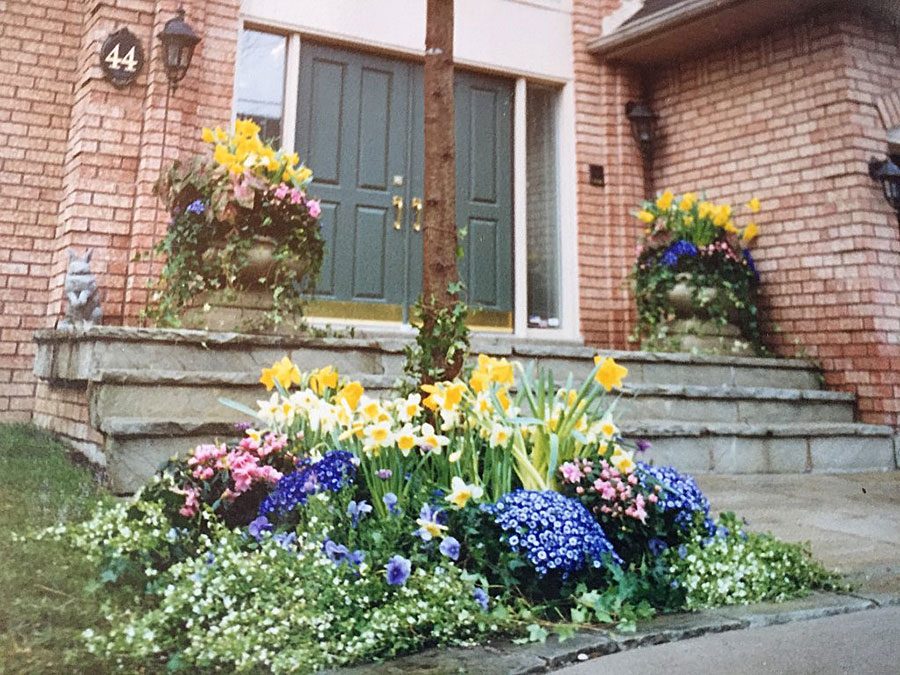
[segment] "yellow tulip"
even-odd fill
[[[666,190],[656,201],[656,205],[659,209],[663,211],[667,211],[671,206],[673,202],[674,198],[674,194],[670,190]]]

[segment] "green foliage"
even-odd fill
[[[158,187],[171,218],[166,234],[146,257],[164,259],[160,278],[151,283],[150,301],[143,316],[161,326],[179,326],[185,309],[210,294],[220,294],[223,299],[233,299],[246,290],[260,292],[272,301],[262,326],[252,326],[257,330],[291,321],[298,325],[307,296],[313,289],[322,262],[324,243],[317,220],[310,212],[310,202],[301,188],[279,192],[263,178],[249,173],[238,180],[207,157],[198,157],[188,163],[176,162],[162,178]],[[292,200],[291,194],[303,195]]]
[[[812,559],[808,544],[794,544],[780,541],[770,534],[748,533],[743,531],[741,524],[733,513],[724,513],[720,518],[717,536],[708,539],[698,536],[680,549],[670,549],[665,556],[670,566],[669,572],[685,593],[684,607],[689,609],[770,601],[780,601],[805,595],[815,589],[840,589],[840,578]]]
[[[115,629],[104,635],[88,633],[91,648],[127,664],[166,663],[170,671],[224,670],[229,671],[302,672],[390,656],[434,645],[468,644],[484,632],[500,628],[476,605],[471,581],[454,565],[414,565],[408,581],[404,586],[387,585],[382,564],[336,565],[324,555],[320,542],[302,538],[290,549],[265,536],[259,544],[238,532],[222,531],[205,540],[203,554],[173,566],[156,592],[158,607],[122,613]]]
[[[107,611],[134,602],[133,590],[123,587],[98,593],[95,580],[99,570],[93,562],[77,555],[63,541],[37,540],[27,535],[34,530],[64,523],[75,523],[86,517],[98,501],[111,502],[112,498],[99,489],[89,472],[72,464],[65,449],[48,435],[26,425],[0,425],[0,593],[0,672],[25,673],[108,672],[109,664],[85,651],[80,634],[88,626],[107,627]]]
[[[468,306],[460,297],[463,287],[461,283],[450,285],[448,291],[455,301],[448,307],[441,307],[434,296],[427,300],[421,296],[412,309],[412,322],[418,326],[415,343],[405,348],[405,361],[403,369],[407,382],[404,388],[409,392],[417,383],[429,383],[449,380],[457,375],[469,351],[469,330],[466,324]]]

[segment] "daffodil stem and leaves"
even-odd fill
[[[262,326],[249,326],[257,330],[286,323],[300,326],[303,307],[320,269],[325,246],[318,222],[320,203],[307,194],[313,173],[301,164],[296,154],[277,151],[259,138],[259,127],[252,120],[237,120],[231,133],[220,128],[203,130],[202,137],[212,151],[186,162],[176,161],[158,181],[156,188],[172,218],[165,235],[149,253],[137,256],[165,258],[159,279],[151,280],[148,306],[144,309],[144,317],[160,326],[179,326],[184,310],[200,299],[219,294],[228,300],[246,291],[263,292],[269,299]],[[269,257],[260,264],[253,260],[261,249]]]
[[[632,338],[647,349],[670,351],[679,349],[678,339],[669,328],[676,315],[669,295],[679,282],[686,283],[691,293],[691,302],[697,314],[721,325],[734,323],[741,329],[742,337],[760,353],[764,353],[758,320],[757,300],[759,277],[749,246],[759,234],[759,226],[752,220],[742,227],[736,225],[730,204],[715,204],[692,192],[678,196],[667,190],[654,201],[645,201],[636,216],[644,225],[644,236],[638,250],[637,261],[630,276],[638,312],[638,320]],[[745,206],[752,216],[760,211],[760,201],[753,197]]]

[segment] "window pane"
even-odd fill
[[[261,128],[260,136],[265,140],[273,140],[277,148],[281,143],[286,51],[286,36],[252,30],[243,30],[240,35],[237,65],[237,86],[235,110],[237,118],[252,118]]]
[[[531,327],[555,328],[560,326],[559,255],[559,236],[556,131],[556,90],[530,86],[527,89],[526,116],[527,218],[527,248],[528,322]]]

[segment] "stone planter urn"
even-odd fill
[[[180,317],[185,328],[229,332],[259,332],[265,314],[274,307],[270,289],[260,280],[269,279],[277,263],[275,252],[278,245],[273,238],[262,236],[255,236],[244,256],[244,266],[236,273],[236,280],[245,290],[226,289],[199,294]],[[307,267],[301,263],[293,262],[287,267],[299,277],[306,273]],[[290,334],[296,332],[288,326],[265,329],[265,333]],[[211,247],[203,255],[213,257],[223,254],[223,247]]]
[[[739,325],[740,315],[738,308],[732,307],[727,314],[728,322],[723,324],[711,317],[710,313],[705,307],[715,305],[719,296],[719,289],[712,287],[702,287],[697,292],[700,306],[694,305],[694,286],[690,273],[683,273],[676,276],[676,284],[669,292],[667,297],[673,318],[667,324],[667,335],[673,348],[679,351],[695,352],[711,354],[747,356],[755,353],[751,344],[743,338]]]

